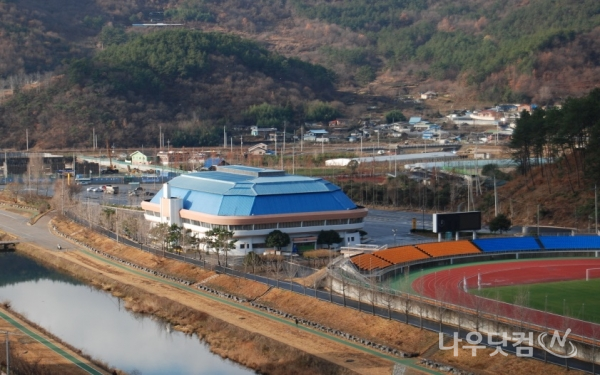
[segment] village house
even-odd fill
[[[135,151],[129,155],[130,160],[132,165],[148,165],[153,163],[153,157],[143,152],[139,151]]]
[[[348,122],[347,120],[343,119],[337,119],[333,120],[328,123],[329,127],[335,128],[339,128],[347,126]]]
[[[173,166],[177,166],[181,164],[203,164],[205,156],[203,153],[182,149],[184,150],[179,150],[159,151],[157,154],[158,162],[163,165],[167,166],[169,165]]]
[[[260,143],[248,148],[248,154],[251,155],[263,155],[267,154],[268,150],[268,146],[264,143]]]
[[[266,138],[269,133],[275,132],[278,130],[275,128],[260,128],[257,126],[253,126],[249,129],[251,129],[251,135],[254,136],[262,136]]]
[[[329,140],[330,139],[326,136],[329,134],[328,131],[319,129],[313,129],[308,131],[308,132],[304,134],[304,141],[323,142],[328,142]]]

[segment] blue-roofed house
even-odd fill
[[[363,220],[368,213],[367,209],[354,204],[339,187],[323,179],[287,174],[283,171],[235,165],[231,166],[217,166],[215,171],[191,173],[180,176],[163,185],[162,189],[149,202],[142,202],[146,220],[154,224],[161,223],[176,224],[190,230],[201,238],[210,229],[224,226],[235,233],[236,247],[230,254],[243,255],[250,251],[261,253],[266,249],[266,236],[276,228],[290,235],[291,242],[287,250],[297,247],[316,247],[316,240],[320,230],[336,230],[343,240],[342,246],[360,244],[360,231],[363,227]]]
[[[322,139],[326,138],[328,134],[329,134],[327,130],[317,129],[313,129],[304,134],[304,140],[307,141],[315,141],[318,139]]]
[[[410,125],[414,125],[421,122],[422,120],[422,118],[420,117],[410,117],[409,122]]]

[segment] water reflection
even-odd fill
[[[252,374],[250,370],[243,368],[232,362],[223,360],[209,351],[196,336],[187,336],[180,332],[171,330],[169,326],[148,317],[133,314],[125,310],[121,305],[120,300],[108,294],[77,282],[65,276],[49,270],[24,257],[14,254],[0,254],[0,301],[9,300],[15,310],[24,314],[27,318],[45,328],[65,341],[99,359],[125,371],[144,375],[161,374]]]

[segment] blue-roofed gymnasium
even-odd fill
[[[261,252],[266,248],[264,243],[266,235],[272,231],[278,229],[289,234],[292,240],[289,250],[303,246],[315,246],[316,237],[321,230],[335,229],[343,239],[342,245],[352,245],[360,243],[360,236],[358,232],[363,226],[363,219],[367,214],[367,210],[354,204],[338,186],[320,178],[290,175],[281,170],[266,169],[242,166],[220,166],[214,171],[200,172],[183,175],[173,179],[162,188],[151,201],[142,203],[146,219],[155,223],[164,222],[181,225],[201,235],[211,228],[226,226],[235,233],[238,248],[233,252],[243,254],[250,250]]]

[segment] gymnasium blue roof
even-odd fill
[[[170,197],[183,198],[183,209],[214,215],[225,216],[242,216],[299,213],[346,210],[358,208],[343,192],[339,187],[323,179],[293,175],[286,175],[285,171],[241,166],[219,166],[216,171],[198,172],[179,176],[168,182],[170,189]],[[150,202],[158,204],[163,193],[164,186],[153,198]]]

